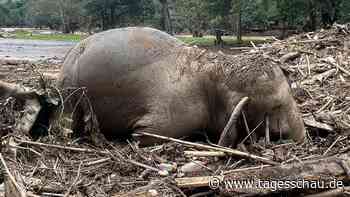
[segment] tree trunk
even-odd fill
[[[316,29],[316,20],[317,14],[316,16],[315,0],[308,0],[307,4],[309,12],[309,13],[306,17],[303,28],[303,31],[307,32],[311,31],[315,31]]]
[[[280,39],[285,39],[287,35],[287,25],[288,27],[287,23],[287,19],[285,17],[282,21],[282,28],[281,32]]]
[[[161,15],[162,13],[161,19],[162,17],[161,21],[162,29],[170,34],[174,35],[173,30],[172,23],[170,14],[169,9],[169,4],[168,0],[160,0],[160,2],[162,6]]]
[[[108,24],[108,20],[106,16],[106,10],[104,9],[102,9],[101,14],[102,26],[102,30],[107,30],[108,26],[107,28]]]
[[[338,5],[340,2],[336,0],[322,0],[321,2],[320,0],[321,6],[321,20],[324,28],[328,28],[332,26],[337,19],[338,10],[337,9]]]
[[[113,5],[110,9],[110,17],[109,28],[114,28],[115,22],[115,8]]]
[[[311,11],[310,12],[310,27],[311,31],[315,31],[316,29],[316,16],[317,18],[315,4],[314,0],[310,0],[310,7]]]
[[[65,1],[61,0],[59,2],[60,18],[61,16],[62,26],[62,31],[63,33],[67,33],[67,27],[65,15],[64,2]]]
[[[237,0],[237,16],[238,14],[237,21],[237,39],[238,43],[242,43],[242,25],[241,21],[242,23],[241,8],[241,0]]]

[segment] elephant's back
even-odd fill
[[[82,41],[73,48],[67,55],[61,71],[60,83],[63,84],[68,83],[72,85],[78,86],[87,85],[84,83],[92,79],[97,83],[101,80],[112,81],[117,77],[126,75],[143,67],[158,61],[170,55],[175,49],[184,45],[184,43],[168,34],[152,28],[142,27],[131,27],[127,28],[114,29],[96,34]]]

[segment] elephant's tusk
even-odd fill
[[[238,118],[241,113],[242,109],[249,99],[248,97],[243,97],[235,107],[231,115],[229,120],[224,129],[220,137],[220,139],[218,143],[219,146],[223,146],[228,147],[232,145],[232,140],[230,136],[233,136],[234,132],[236,132],[236,126]]]

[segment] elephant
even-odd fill
[[[255,127],[260,121],[268,119],[271,137],[290,139],[299,142],[305,139],[305,131],[304,124],[286,78],[278,62],[272,61],[261,52],[232,55],[225,54],[221,52],[211,52],[194,46],[190,46],[176,38],[162,31],[146,27],[129,27],[109,30],[92,35],[79,43],[67,54],[60,73],[58,83],[61,88],[84,88],[92,110],[96,116],[100,130],[108,139],[123,138],[138,132],[146,132],[176,138],[189,136],[199,131],[204,133],[214,142],[218,141],[234,109],[243,97],[249,97],[248,101],[243,108],[247,124],[251,127]],[[241,123],[236,124],[233,131],[221,145],[226,146],[236,145],[242,137],[248,135]],[[75,104],[73,120],[73,132],[79,132],[84,123],[83,114],[87,112],[82,106]],[[157,143],[157,139],[144,136],[140,138],[141,144],[147,145]],[[266,128],[260,127],[254,132],[258,135],[264,135]],[[241,116],[237,122],[243,121]]]

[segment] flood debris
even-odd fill
[[[293,93],[301,110],[307,130],[307,141],[298,144],[291,141],[269,141],[269,128],[266,127],[266,139],[256,139],[253,133],[255,125],[245,125],[248,136],[234,149],[218,146],[205,141],[194,142],[183,139],[176,139],[145,133],[137,133],[166,140],[158,145],[147,147],[139,147],[138,141],[104,141],[102,146],[87,142],[82,139],[72,139],[66,127],[71,117],[57,116],[61,118],[48,128],[47,136],[40,136],[36,141],[26,132],[19,132],[17,125],[27,115],[25,104],[14,98],[0,99],[0,129],[2,142],[0,157],[5,176],[6,196],[123,196],[235,196],[239,195],[256,196],[284,195],[295,196],[342,196],[349,195],[350,177],[350,58],[349,53],[350,25],[334,25],[331,29],[297,35],[284,40],[277,40],[273,43],[246,49],[246,54],[261,53],[272,62],[280,64],[290,81]],[[50,78],[38,73],[57,74],[60,66],[50,63],[40,63],[34,66],[29,63],[20,63],[16,65],[3,62],[0,69],[7,73],[2,79],[8,83],[17,83],[42,93],[48,103],[56,104],[60,101],[59,92],[52,86],[55,77]],[[222,182],[230,180],[256,180],[289,181],[293,180],[322,181],[327,185],[335,181],[343,186],[335,188],[313,188],[309,187],[289,188],[276,187],[226,188]],[[210,182],[216,178],[222,183],[217,187]],[[40,102],[37,106],[39,111],[48,107]],[[258,125],[268,125],[268,117]],[[244,113],[239,107],[234,114]],[[27,121],[34,123],[34,117]],[[232,121],[236,121],[236,115]]]

